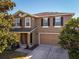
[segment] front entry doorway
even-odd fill
[[[28,38],[26,37],[28,37],[27,33],[20,33],[20,47],[23,48],[28,48]]]

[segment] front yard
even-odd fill
[[[25,58],[27,54],[18,52],[13,51],[10,51],[6,52],[2,54],[0,54],[0,59],[25,59]]]

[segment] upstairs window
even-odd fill
[[[63,26],[63,17],[58,16],[60,17],[55,17],[53,20],[53,24],[55,27],[59,27]]]
[[[43,17],[41,24],[43,28],[48,28],[49,24],[49,20],[46,16],[44,19]]]
[[[13,23],[13,26],[16,27],[20,27],[20,18],[16,18]]]
[[[30,17],[26,17],[25,20],[25,27],[30,28],[31,26],[31,18]]]

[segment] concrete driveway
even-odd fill
[[[32,57],[29,59],[69,59],[68,52],[68,51],[58,46],[45,45],[41,45],[39,46],[35,49],[34,49],[30,55]]]

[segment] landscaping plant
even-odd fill
[[[0,0],[0,53],[1,53],[8,49],[9,48],[11,48],[11,45],[15,43],[16,41],[16,34],[11,32],[12,24],[13,18],[11,14],[10,16],[7,12],[8,10],[12,10],[15,5],[14,1],[13,3],[12,0]]]
[[[60,37],[60,42],[59,42],[62,47],[66,49],[68,49],[70,56],[71,59],[79,59],[79,18],[75,18],[77,19],[73,18],[71,19],[67,22],[63,28],[63,29],[60,34],[59,39]]]

